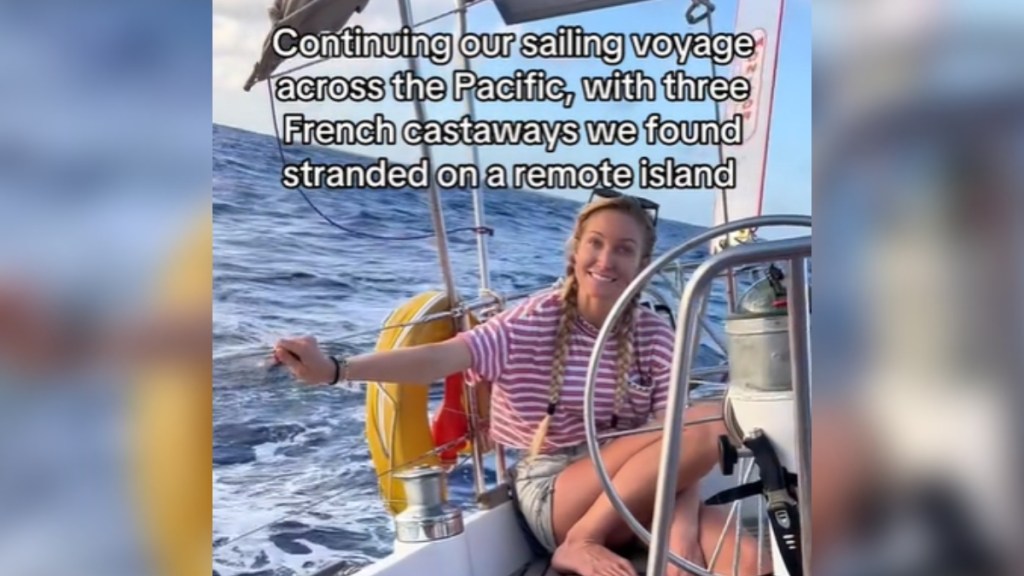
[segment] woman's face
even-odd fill
[[[615,210],[606,209],[594,213],[586,221],[574,255],[574,271],[581,295],[614,302],[641,270],[645,240],[645,232],[640,223],[628,214]]]

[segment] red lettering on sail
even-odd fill
[[[744,125],[744,142],[748,141],[756,131],[758,126],[758,103],[761,97],[763,78],[763,68],[767,38],[767,32],[762,28],[757,28],[750,32],[755,41],[756,52],[747,59],[739,61],[735,67],[735,75],[739,75],[747,79],[751,86],[750,95],[747,100],[740,102],[732,102],[729,107],[728,119],[737,114],[742,114]]]

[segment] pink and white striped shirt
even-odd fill
[[[495,441],[512,448],[528,449],[538,425],[546,414],[558,326],[562,304],[559,292],[553,289],[533,296],[523,303],[500,314],[472,330],[458,335],[471,348],[472,370],[492,383],[491,435]],[[637,311],[633,335],[634,359],[628,375],[629,388],[618,414],[618,429],[638,428],[667,405],[674,338],[670,325],[653,311],[640,307]],[[587,369],[599,329],[577,315],[575,325],[571,327],[563,388],[543,450],[575,446],[585,442],[584,412],[583,403]],[[610,429],[614,406],[618,341],[612,336],[603,350],[595,390],[595,413],[598,431]]]

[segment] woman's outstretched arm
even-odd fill
[[[349,358],[342,365],[340,380],[373,381],[400,383],[430,383],[454,373],[470,369],[472,362],[471,352],[468,344],[460,338],[453,338],[443,342],[380,352],[369,353]],[[315,338],[309,336],[300,338],[279,340],[275,348],[275,358],[286,365],[296,378],[311,384],[322,384],[332,382],[335,374],[335,364],[320,348]]]

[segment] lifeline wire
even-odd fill
[[[310,511],[321,505],[342,495],[351,487],[346,486],[327,493],[326,495],[296,510],[287,513],[269,522],[265,523],[227,540],[215,545],[213,549],[218,549],[244,539],[270,527],[277,523]],[[457,445],[468,438],[464,436],[439,447],[405,464],[403,468],[417,463],[433,455],[439,454],[453,446]],[[399,468],[392,468],[376,475],[378,479],[388,474],[399,471]],[[468,456],[463,456],[461,460],[451,469],[454,470],[468,461]]]
[[[325,214],[316,206],[301,187],[296,187],[296,189],[314,211],[330,224],[349,234],[375,240],[394,241],[420,240],[434,237],[435,233],[426,233],[404,236],[389,236],[377,235],[358,231],[341,225]],[[282,164],[286,166],[287,162],[278,125],[273,89],[269,80],[267,85],[276,141]],[[450,234],[469,231],[479,234],[487,234],[493,236],[494,232],[493,228],[487,227],[462,227],[449,230]]]

